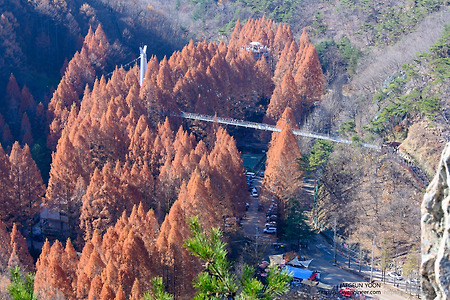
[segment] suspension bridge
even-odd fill
[[[264,123],[258,123],[224,117],[220,117],[202,114],[183,112],[180,113],[173,116],[181,117],[187,119],[197,120],[209,122],[215,122],[221,124],[231,125],[268,131],[280,132],[282,130],[276,126]],[[419,167],[415,165],[413,160],[399,151],[385,145],[384,146],[384,152],[403,166],[412,174],[414,179],[423,187],[427,187],[430,181],[425,174]],[[342,138],[333,136],[307,132],[297,129],[292,129],[293,135],[317,139],[320,139],[338,143],[342,143],[350,145],[357,143]],[[358,145],[368,148],[380,151],[382,150],[382,146],[366,143],[358,143]]]
[[[231,125],[261,130],[279,132],[282,130],[276,126],[264,123],[258,123],[224,117],[220,117],[202,114],[182,112],[178,116],[187,119],[197,120],[209,122],[215,122],[221,124]],[[326,140],[328,141],[347,144],[355,144],[354,142],[338,137],[313,133],[308,132],[297,129],[292,129],[293,134],[297,136],[301,136],[310,138]],[[381,146],[365,143],[360,143],[361,146],[377,150],[381,150]]]
[[[221,124],[231,125],[268,131],[279,132],[282,130],[271,124],[252,122],[224,117],[220,117],[202,114],[182,112],[179,114],[171,114],[174,116],[189,119],[210,122],[215,122]],[[356,144],[354,141],[343,139],[339,137],[308,132],[297,129],[292,129],[293,135],[316,139],[320,139],[338,143],[348,144],[349,145]],[[140,59],[140,85],[142,86],[147,68],[147,58],[146,54],[147,46],[145,45],[144,47],[140,47],[140,56],[126,64],[124,66],[130,65]],[[381,150],[381,146],[367,143],[356,143],[370,149]],[[215,92],[219,98],[224,96],[221,93],[208,88],[206,92]],[[203,87],[200,84],[190,81],[191,84],[196,84],[199,88]],[[174,74],[181,78],[181,74]],[[110,71],[106,76],[113,74]],[[172,74],[173,70],[168,69]]]
[[[264,123],[259,123],[224,117],[220,117],[202,114],[183,112],[179,114],[171,114],[174,116],[189,119],[210,122],[215,122],[221,124],[231,125],[268,131],[279,132],[282,130],[276,126]],[[304,131],[297,129],[292,129],[293,135],[316,139],[321,139],[337,143],[341,143],[349,145],[359,145],[363,147],[380,151],[382,150],[382,146],[373,144],[348,140],[335,136],[326,135]],[[396,149],[393,154],[400,163],[409,170],[417,182],[418,182],[425,187],[428,185],[429,181],[424,172],[418,167],[414,163],[410,158],[402,157],[402,154]],[[147,46],[140,48],[140,56],[125,65],[130,65],[140,59],[140,85],[142,85],[144,80],[147,67],[147,58],[146,54]],[[207,87],[205,91],[215,93],[220,98],[224,98],[223,94]],[[195,84],[199,88],[205,88],[204,86],[193,81],[189,80],[190,84]],[[171,69],[167,69],[181,79],[181,74],[174,73]]]

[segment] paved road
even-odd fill
[[[266,219],[266,211],[258,211],[259,199],[261,198],[251,196],[249,192],[248,201],[249,205],[250,204],[249,208],[244,219],[241,223],[243,227],[244,235],[247,237],[257,241],[260,245],[270,245],[274,243],[277,239],[275,235],[271,234],[267,234],[263,233],[265,223]],[[262,181],[262,178],[257,176],[254,179],[252,184],[257,188],[259,194]]]
[[[333,253],[329,249],[324,246],[320,240],[318,240],[310,244],[308,248],[302,251],[308,259],[312,259],[309,269],[314,270],[319,270],[321,275],[321,280],[325,283],[334,285],[338,285],[343,282],[361,282],[362,280],[360,277],[346,271],[333,265]]]
[[[337,254],[337,266],[333,266],[334,258],[334,254],[333,250],[319,234],[315,241],[311,243],[307,249],[303,249],[302,253],[313,261],[310,266],[310,269],[316,269],[321,272],[321,281],[330,284],[336,285],[345,282],[357,282],[363,286],[359,289],[372,293],[380,293],[375,295],[366,295],[366,299],[397,300],[408,299],[400,292],[383,284],[370,287],[370,285],[366,285],[367,282],[361,277],[353,273],[345,270],[348,261],[347,257]],[[365,276],[370,275],[370,267],[365,266],[361,269],[365,270]],[[378,271],[374,271],[374,279],[381,278],[381,273]],[[358,266],[355,262],[353,267],[358,268]]]
[[[366,295],[366,299],[395,300],[408,299],[400,295],[396,294],[395,289],[388,288],[383,285],[370,288],[364,288],[366,281],[360,276],[344,269],[348,261],[348,257],[338,253],[337,257],[338,265],[333,265],[334,257],[334,253],[332,247],[327,243],[323,237],[317,235],[316,239],[309,244],[308,248],[302,249],[301,254],[307,258],[313,260],[308,269],[320,271],[321,277],[320,281],[329,284],[338,285],[344,282],[364,285],[359,289],[363,289],[369,292],[382,293],[377,295]],[[245,218],[242,222],[243,230],[246,237],[256,240],[259,245],[267,245],[265,256],[267,260],[269,255],[281,253],[281,250],[277,250],[269,246],[278,241],[275,235],[262,233],[266,222],[266,207],[264,211],[258,212],[259,197],[252,197],[249,192],[248,201],[250,205]],[[304,195],[312,196],[314,182],[312,179],[305,180]],[[256,177],[253,183],[259,193],[262,180],[260,177]],[[370,266],[363,265],[362,270],[366,275],[370,276]],[[373,279],[381,279],[381,273],[375,269]],[[351,266],[357,270],[358,266],[355,260],[351,259]],[[340,299],[336,294],[336,299]]]

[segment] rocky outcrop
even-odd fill
[[[421,207],[422,213],[421,228],[422,242],[421,246],[422,256],[421,271],[422,279],[423,299],[434,299],[438,300],[445,299],[450,299],[450,186],[450,143],[448,143],[443,151],[436,175],[428,187]]]
[[[440,155],[449,137],[449,129],[448,124],[442,124],[435,122],[431,127],[429,120],[421,120],[411,125],[408,129],[408,136],[402,143],[401,147],[403,151],[411,155],[420,165],[422,170],[431,178],[434,173],[439,162]]]

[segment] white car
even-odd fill
[[[263,231],[264,233],[271,234],[275,234],[277,231],[278,230],[274,227],[267,227],[269,228],[265,228]]]
[[[408,284],[412,284],[416,285],[420,284],[420,280],[416,279],[410,279],[406,281]]]
[[[252,191],[252,196],[254,197],[258,197],[258,193],[255,187]]]
[[[397,280],[403,280],[403,277],[397,273],[395,272],[388,272],[387,275]]]
[[[277,223],[274,221],[270,222],[269,222],[265,224],[266,229],[267,228],[272,227],[276,228],[277,227]]]

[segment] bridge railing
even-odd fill
[[[181,112],[179,116],[183,118],[193,119],[211,122],[215,122],[223,124],[239,126],[244,127],[253,128],[261,130],[270,131],[280,132],[282,130],[273,125],[262,123],[251,122],[242,120],[213,116],[202,114],[191,113],[185,112]],[[319,134],[306,132],[296,129],[291,130],[295,135],[300,136],[319,139],[328,140],[334,142],[343,143],[351,145],[354,142],[337,137],[321,135]],[[372,149],[381,150],[381,146],[365,143],[361,143],[361,146]]]

